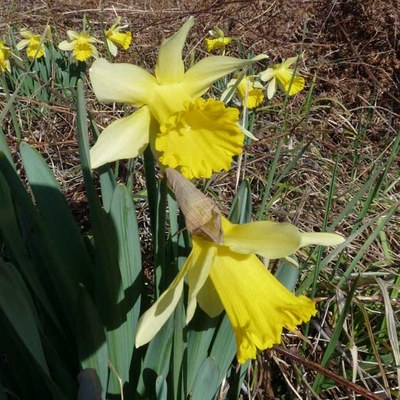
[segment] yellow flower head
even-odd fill
[[[275,64],[270,68],[264,71],[259,74],[261,80],[265,82],[269,82],[267,92],[268,99],[271,99],[274,95],[276,91],[276,87],[277,83],[289,96],[296,94],[304,88],[305,82],[303,77],[297,75],[297,72],[294,70],[289,68],[291,65],[297,62],[298,57],[293,57],[283,61],[281,64]]]
[[[216,27],[214,29],[209,31],[210,36],[212,37],[211,39],[207,38],[205,39],[205,43],[207,52],[209,52],[213,51],[217,49],[221,49],[224,50],[227,45],[231,42],[232,38],[228,37],[225,37],[224,32],[220,29]]]
[[[100,101],[126,103],[138,108],[133,114],[115,121],[106,127],[91,150],[91,167],[95,168],[112,161],[135,157],[143,152],[149,142],[155,155],[162,165],[178,169],[188,178],[199,177],[210,177],[212,173],[230,168],[232,157],[241,153],[244,136],[238,124],[238,111],[227,107],[220,101],[201,98],[215,81],[230,73],[265,57],[261,56],[248,60],[222,56],[212,56],[202,59],[186,71],[182,58],[182,52],[188,32],[195,22],[191,17],[176,33],[162,43],[159,51],[157,63],[153,75],[136,65],[126,64],[113,64],[103,59],[96,60],[90,69],[89,73],[94,93]]]
[[[85,61],[91,57],[98,58],[98,53],[96,48],[93,43],[99,42],[95,38],[91,36],[85,31],[80,33],[72,30],[67,31],[68,40],[62,41],[58,46],[61,50],[68,51],[72,51],[75,59],[79,61]]]
[[[263,87],[260,83],[254,80],[254,77],[250,76],[246,76],[244,77],[239,77],[230,81],[227,86],[227,90],[223,93],[222,97],[225,101],[230,100],[230,98],[226,98],[231,91],[235,90],[238,94],[241,101],[242,105],[249,109],[251,109],[260,106],[264,100]],[[235,89],[231,88],[235,87]]]
[[[9,58],[11,54],[10,48],[6,45],[4,41],[0,39],[0,72],[3,73],[6,71],[11,71]]]
[[[39,59],[40,58],[45,56],[45,51],[44,40],[49,39],[50,31],[49,25],[46,29],[45,38],[26,29],[21,29],[20,33],[23,38],[20,42],[17,43],[17,49],[20,50],[26,48],[27,57],[31,60],[35,58]]]
[[[342,243],[344,239],[339,235],[326,233],[302,233],[294,226],[288,223],[281,224],[270,221],[261,221],[244,224],[233,224],[223,217],[209,199],[175,171],[166,169],[167,176],[192,234],[193,248],[186,262],[169,287],[151,307],[141,317],[138,323],[135,341],[137,347],[147,344],[157,333],[172,314],[183,292],[185,276],[189,287],[188,302],[186,315],[187,323],[192,319],[197,305],[211,317],[216,317],[225,309],[235,334],[237,345],[237,359],[241,364],[256,357],[256,349],[266,349],[280,342],[283,328],[294,331],[297,325],[307,321],[317,312],[313,301],[304,296],[296,296],[282,285],[265,267],[256,254],[269,259],[276,259],[290,256],[300,248],[311,244],[326,245],[336,245]],[[213,223],[219,219],[220,223]]]
[[[120,32],[121,29],[125,29],[128,25],[122,26],[119,25],[121,19],[118,17],[114,24],[111,27],[111,28],[105,31],[106,41],[107,39],[107,45],[109,49],[111,54],[115,57],[118,52],[117,45],[121,47],[125,50],[129,48],[132,38],[131,32]]]

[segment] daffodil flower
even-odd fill
[[[219,49],[225,50],[225,47],[231,42],[232,38],[230,37],[225,37],[224,32],[220,29],[216,27],[215,28],[209,31],[209,33],[212,38],[206,38],[205,41],[206,48],[207,52],[210,52]]]
[[[233,96],[232,89],[235,86],[235,90],[238,94],[241,101],[242,105],[249,109],[252,109],[261,105],[264,99],[263,88],[260,82],[256,81],[253,76],[245,76],[245,77],[234,79],[229,82],[225,91],[222,95],[222,100],[223,98],[225,102],[231,100],[227,97],[230,92]]]
[[[39,59],[45,55],[45,50],[44,41],[41,35],[36,34],[31,31],[27,29],[20,29],[20,33],[23,38],[20,42],[18,42],[16,46],[18,50],[22,50],[26,48],[27,57],[31,60],[35,58]],[[47,39],[50,33],[49,26],[46,29],[46,35]]]
[[[68,40],[62,41],[58,46],[61,50],[68,51],[72,51],[75,59],[79,61],[85,61],[92,57],[98,58],[98,52],[93,43],[100,42],[92,36],[90,36],[88,32],[84,31],[80,33],[72,30],[67,31]]]
[[[154,75],[135,65],[127,64],[113,64],[104,59],[99,59],[95,61],[89,71],[90,80],[95,94],[100,101],[126,103],[139,108],[133,114],[117,120],[104,129],[90,152],[91,167],[96,168],[106,163],[121,159],[133,158],[142,153],[150,142],[153,152],[162,165],[179,169],[187,178],[200,177],[210,177],[213,172],[229,169],[233,156],[241,153],[244,136],[238,124],[239,110],[232,108],[228,108],[220,101],[201,97],[215,81],[236,70],[265,57],[259,56],[246,60],[222,56],[210,56],[199,61],[185,72],[182,56],[182,52],[189,29],[193,26],[194,21],[191,17],[176,33],[161,44]]]
[[[120,32],[120,30],[127,28],[127,25],[123,26],[119,25],[120,21],[120,17],[118,17],[115,22],[111,27],[111,28],[105,31],[106,41],[107,41],[107,45],[111,54],[115,57],[117,55],[118,51],[117,45],[121,47],[125,50],[129,48],[132,39],[131,32]]]
[[[272,98],[276,92],[276,88],[277,84],[290,96],[298,93],[304,88],[305,82],[303,77],[297,75],[296,71],[288,67],[297,62],[298,57],[292,57],[285,60],[280,64],[275,64],[271,66],[273,67],[267,69],[259,74],[261,80],[265,82],[269,82],[267,92],[268,99]]]
[[[214,206],[196,210],[197,204],[207,204],[199,198],[199,192],[190,182],[180,191],[187,197],[181,211],[186,210],[185,219],[191,218],[188,214],[198,215],[202,222],[196,231],[192,230],[192,250],[183,266],[168,288],[159,298],[141,317],[138,323],[135,341],[137,347],[147,344],[158,332],[174,311],[183,293],[185,277],[189,286],[186,322],[189,323],[193,316],[197,305],[211,317],[216,317],[225,309],[235,334],[237,345],[237,359],[241,364],[256,357],[256,349],[265,349],[280,343],[283,327],[292,331],[300,324],[309,320],[316,313],[315,302],[304,296],[296,296],[282,285],[268,270],[256,255],[262,256],[270,260],[288,257],[302,247],[314,244],[327,246],[341,244],[344,240],[340,235],[325,233],[301,233],[293,224],[268,221],[260,221],[243,224],[233,224],[222,216],[221,221],[222,233],[219,237],[216,221],[217,213]],[[174,189],[179,204],[179,193]]]
[[[11,71],[9,58],[11,54],[10,48],[6,45],[4,41],[0,39],[0,72],[3,73],[6,71]]]

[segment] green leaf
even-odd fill
[[[103,394],[102,398],[105,398],[105,394],[107,385],[108,369],[108,355],[106,337],[100,317],[96,308],[92,300],[83,285],[79,285],[79,305],[77,308],[77,316],[76,335],[79,353],[79,357],[83,368],[93,368],[96,372],[103,390]]]
[[[156,387],[156,399],[159,400],[167,400],[168,392],[168,386],[165,377],[161,376],[158,376],[156,380],[155,389]]]
[[[0,219],[2,222],[0,225],[0,234],[14,258],[16,265],[28,284],[34,295],[38,300],[51,319],[54,326],[58,327],[60,333],[62,333],[62,329],[53,307],[48,298],[48,294],[45,294],[41,278],[45,273],[45,269],[42,263],[35,266],[26,248],[26,241],[22,235],[24,232],[20,231],[20,222],[23,219],[30,233],[34,232],[41,223],[39,216],[33,204],[14,169],[9,163],[4,154],[0,153]],[[14,205],[13,198],[14,198],[20,214],[17,220],[16,210]]]
[[[152,393],[154,393],[157,377],[162,376],[167,376],[169,369],[173,339],[174,325],[174,318],[170,318],[167,322],[155,337],[149,344],[143,362],[141,370],[142,372],[138,383],[137,390],[138,394],[146,398],[152,398]]]
[[[298,268],[288,261],[286,260],[282,260],[275,274],[275,276],[288,290],[292,291],[295,289],[299,276],[300,272]],[[291,257],[295,259],[295,257]]]
[[[107,332],[107,337],[110,360],[118,375],[121,379],[123,384],[129,380],[129,374],[134,344],[135,330],[140,311],[142,286],[141,269],[141,251],[139,235],[134,206],[131,196],[127,189],[124,185],[120,184],[115,189],[110,208],[110,214],[113,222],[117,237],[118,253],[118,262],[121,273],[122,285],[112,314],[113,318],[112,326],[117,327]],[[113,378],[109,381],[112,385],[108,390],[113,393],[119,393],[119,383]]]
[[[24,142],[21,142],[20,147],[21,154],[26,173],[46,230],[52,239],[52,244],[57,250],[57,258],[60,262],[66,273],[71,277],[75,284],[82,283],[92,292],[93,283],[92,278],[94,267],[78,227],[72,215],[66,200],[53,174],[39,153]]]
[[[28,353],[33,357],[44,373],[50,377],[50,372],[46,360],[39,332],[40,328],[38,324],[38,317],[31,298],[27,289],[20,275],[13,265],[5,262],[0,258],[0,308],[10,323],[15,332],[24,344]]]
[[[237,193],[234,198],[232,202],[232,206],[230,211],[229,218],[233,223],[241,224],[251,221],[252,213],[251,190],[249,182],[247,180],[243,180],[240,185]]]
[[[203,361],[197,374],[196,379],[193,386],[193,390],[191,400],[212,400],[214,397],[219,385],[221,383],[219,379],[221,375],[220,371],[215,361],[210,357],[208,357]]]

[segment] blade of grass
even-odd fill
[[[342,310],[338,319],[327,347],[324,352],[321,362],[321,367],[326,367],[332,356],[337,345],[340,335],[342,331],[345,320],[347,316],[348,311],[353,300],[354,295],[358,282],[357,278],[353,283],[351,288],[349,292]],[[314,391],[319,394],[321,390],[321,386],[324,380],[324,376],[319,373],[316,377],[312,386]]]

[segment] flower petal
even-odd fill
[[[64,51],[72,51],[74,48],[74,43],[66,40],[64,40],[58,44],[58,48]]]
[[[142,152],[149,142],[150,114],[148,108],[144,106],[130,116],[118,119],[105,128],[99,137],[97,141],[90,151],[91,168],[96,168],[104,164],[121,159],[126,159],[135,157]]]
[[[166,84],[181,81],[184,75],[184,65],[182,59],[182,52],[189,30],[194,24],[194,18],[190,17],[176,33],[164,41],[161,45],[159,51],[157,63],[155,69],[155,75],[159,84]]]
[[[234,331],[237,343],[237,358],[240,364],[256,356],[256,348],[263,350],[281,342],[281,336],[283,328],[295,330],[297,325],[307,321],[316,313],[315,305],[313,301],[304,296],[297,297],[283,286],[264,266],[255,255],[246,255],[234,253],[225,247],[219,247],[215,261],[210,273],[210,277],[225,309]]]
[[[16,47],[18,50],[22,50],[23,49],[27,46],[29,45],[30,41],[29,39],[23,39],[17,43]]]
[[[185,73],[183,82],[190,94],[195,98],[199,97],[206,92],[215,81],[228,74],[240,68],[242,68],[267,57],[266,55],[259,55],[248,60],[225,56],[210,56],[203,59],[194,65]]]
[[[67,30],[67,35],[70,40],[73,40],[77,39],[82,35],[78,32],[73,30]]]
[[[118,49],[116,45],[109,39],[107,37],[106,41],[108,48],[112,56],[116,57],[118,53]]]
[[[94,92],[99,101],[110,102],[128,103],[138,107],[147,103],[147,99],[151,96],[156,82],[153,76],[143,69],[135,65],[127,64],[113,64],[102,58],[100,58],[93,63],[89,71],[90,78]]]
[[[255,253],[260,255],[269,259],[274,259],[283,258],[296,252],[301,244],[301,235],[297,228],[293,225],[288,223],[278,223],[271,221],[258,221],[245,224],[232,224],[224,217],[222,221],[223,225],[224,245],[228,247],[233,251],[244,254]]]
[[[193,267],[188,269],[187,277],[189,288],[188,302],[186,316],[186,321],[188,324],[194,315],[197,303],[196,297],[207,279],[216,253],[216,246],[211,242],[199,239],[192,236],[192,242],[193,248],[191,253],[192,257],[192,263]]]
[[[261,80],[265,82],[269,81],[271,79],[275,76],[275,72],[273,68],[269,68],[264,71],[262,71],[259,75]]]
[[[137,325],[137,329],[135,339],[135,346],[139,347],[149,342],[159,331],[174,311],[182,295],[184,283],[184,277],[188,270],[192,264],[192,252],[188,258],[185,264],[181,269],[173,281],[164,293],[159,298],[140,318]]]
[[[274,76],[270,82],[269,82],[267,90],[267,96],[269,100],[275,95],[276,91],[276,79]]]
[[[291,57],[287,59],[281,64],[282,68],[288,68],[293,64],[297,62],[299,56],[293,56],[295,57]]]
[[[300,233],[301,237],[301,242],[300,247],[311,245],[334,246],[338,245],[344,242],[345,238],[340,235],[331,233],[317,232],[307,232],[305,233]]]

